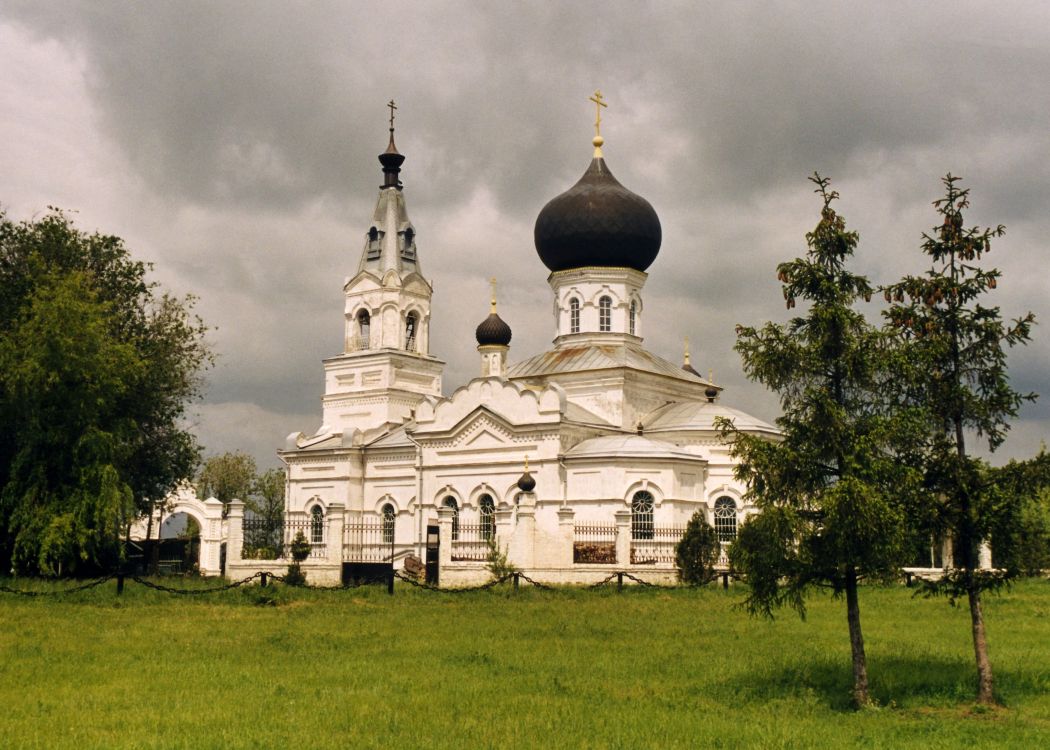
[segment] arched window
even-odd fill
[[[357,326],[356,349],[360,350],[370,348],[370,313],[366,310],[361,310],[357,316]]]
[[[369,229],[368,236],[368,246],[366,258],[368,260],[375,260],[380,258],[381,254],[381,245],[379,241],[379,235],[377,227],[373,226]]]
[[[416,313],[412,312],[406,316],[405,331],[405,345],[404,347],[406,351],[415,351],[416,343],[416,338],[418,327],[418,317]]]
[[[315,505],[311,510],[310,539],[311,543],[318,544],[322,543],[324,539],[324,513],[321,505]]]
[[[632,336],[636,334],[636,313],[637,309],[636,302],[632,299],[629,309],[629,332]]]
[[[646,491],[640,491],[635,494],[632,500],[631,511],[631,525],[632,539],[654,539],[654,521],[653,517],[654,501],[652,494]]]
[[[404,231],[404,244],[402,250],[402,257],[404,260],[413,261],[415,260],[414,235],[414,230],[410,227]]]
[[[737,523],[737,508],[734,500],[726,495],[716,500],[714,506],[714,527],[720,542],[730,542],[735,539]]]
[[[570,333],[579,333],[580,327],[580,301],[575,297],[569,300],[570,320]]]
[[[454,541],[459,539],[459,511],[457,501],[452,496],[447,496],[443,502],[444,507],[450,508],[453,512],[452,521],[452,540]]]
[[[607,296],[602,296],[599,301],[599,332],[607,332],[611,331],[611,308],[612,302],[611,298]]]
[[[395,522],[396,514],[393,504],[387,503],[382,508],[382,517],[381,526],[382,540],[384,544],[393,544],[395,536]]]
[[[493,498],[486,494],[479,499],[480,531],[482,539],[488,541],[494,537],[495,525],[495,520],[494,516],[495,510]]]

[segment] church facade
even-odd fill
[[[408,213],[400,172],[405,157],[396,149],[391,121],[389,147],[379,158],[384,178],[372,216],[364,225],[360,259],[344,286],[344,345],[342,353],[323,361],[322,427],[312,434],[290,434],[278,454],[287,467],[286,531],[303,530],[313,549],[305,567],[314,582],[339,580],[345,563],[424,559],[428,533],[438,529],[442,586],[485,581],[494,549],[537,581],[585,583],[601,579],[615,568],[654,580],[674,577],[674,547],[691,516],[700,511],[727,542],[748,512],[744,487],[733,477],[734,461],[716,426],[718,418],[730,419],[739,429],[776,439],[776,428],[726,404],[721,388],[689,366],[666,360],[644,348],[645,311],[644,286],[662,244],[660,221],[652,205],[617,182],[603,158],[601,134],[595,136],[593,158],[578,183],[543,207],[535,224],[535,248],[549,272],[555,335],[550,350],[511,358],[511,327],[499,317],[494,287],[490,314],[476,329],[480,376],[443,394],[443,361],[430,349],[432,286],[424,271],[425,253]],[[260,570],[239,503],[230,511],[229,576]]]

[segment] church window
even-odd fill
[[[450,508],[453,512],[452,519],[452,540],[454,541],[459,539],[459,513],[458,504],[454,497],[449,496],[444,499],[443,503],[444,507]]]
[[[357,324],[356,349],[366,349],[370,348],[370,313],[366,310],[361,310],[357,316]]]
[[[717,499],[714,506],[714,527],[720,542],[731,542],[736,538],[737,518],[737,509],[734,500],[726,495]]]
[[[607,296],[602,296],[599,301],[599,332],[607,332],[611,331],[611,308],[612,302],[611,298]]]
[[[493,498],[486,494],[481,496],[479,501],[480,517],[480,533],[483,540],[489,541],[494,538],[495,524],[495,520],[494,516],[495,510]]]
[[[406,351],[415,351],[416,345],[416,338],[418,326],[418,318],[417,314],[413,312],[406,315],[405,332],[405,345],[404,347]]]
[[[636,311],[637,309],[636,302],[632,299],[629,309],[629,333],[634,336],[636,332]]]
[[[395,536],[395,523],[396,513],[393,505],[387,502],[382,509],[382,516],[381,525],[382,539],[384,544],[393,544]]]
[[[570,322],[570,333],[579,333],[580,327],[580,301],[575,297],[569,300]]]
[[[633,496],[631,508],[631,529],[632,539],[642,540],[654,538],[654,519],[653,515],[654,501],[652,494],[646,491],[639,491]]]
[[[311,511],[310,536],[311,543],[318,544],[323,543],[324,531],[324,514],[321,505],[315,505]]]
[[[376,260],[380,258],[381,252],[381,246],[379,242],[379,237],[377,228],[374,226],[370,228],[368,235],[368,247],[366,257],[367,260]]]

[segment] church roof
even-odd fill
[[[561,348],[545,352],[513,365],[508,372],[508,378],[523,378],[555,374],[626,367],[693,383],[707,385],[705,379],[636,345],[628,344],[594,344],[582,346]]]
[[[771,424],[739,410],[714,402],[689,401],[670,403],[651,412],[641,420],[646,432],[703,431],[718,431],[715,421],[718,417],[724,417],[732,421],[738,429],[749,432],[764,432],[779,435],[779,430]]]
[[[628,457],[633,458],[655,458],[696,461],[705,460],[701,457],[685,451],[670,443],[651,439],[647,437],[633,434],[617,434],[584,440],[566,452],[566,458]]]

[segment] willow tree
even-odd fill
[[[859,587],[863,580],[887,576],[897,569],[904,539],[904,514],[900,503],[911,476],[894,457],[894,446],[910,422],[899,414],[894,420],[884,400],[893,358],[885,337],[854,306],[870,300],[873,288],[866,278],[847,269],[859,239],[832,206],[838,195],[828,189],[829,180],[816,175],[811,178],[823,202],[819,224],[806,237],[807,255],[778,265],[778,275],[789,310],[801,301],[805,311],[785,324],[767,323],[763,328],[738,327],[736,349],[741,354],[746,374],[779,394],[783,414],[777,421],[783,439],[771,441],[737,432],[727,422],[722,425],[739,462],[735,475],[748,484],[748,497],[761,511],[743,524],[729,554],[734,567],[744,573],[750,589],[746,604],[752,613],[772,616],[774,608],[788,605],[805,617],[805,594],[813,587],[828,588],[845,598],[852,662],[854,702],[858,707],[870,703],[866,657],[861,622]]]
[[[903,389],[909,398],[926,412],[928,432],[921,463],[935,525],[952,537],[955,553],[954,568],[928,590],[946,595],[953,601],[964,596],[969,603],[973,644],[978,675],[977,701],[993,703],[993,674],[989,658],[981,599],[981,592],[1001,586],[1014,571],[997,572],[981,571],[979,548],[1001,524],[1002,499],[994,473],[970,453],[969,437],[984,439],[993,451],[1001,444],[1021,404],[1035,394],[1022,394],[1009,386],[1005,349],[1028,341],[1035,317],[1030,313],[1007,324],[996,307],[987,307],[979,301],[998,285],[999,270],[981,268],[978,263],[991,248],[991,241],[1005,233],[1001,225],[995,228],[964,227],[963,211],[969,206],[968,190],[960,189],[957,178],[949,174],[944,178],[945,196],[934,202],[940,223],[923,236],[922,251],[928,256],[932,266],[923,276],[908,276],[885,290],[887,301],[893,303],[885,314],[905,345],[908,367],[901,370]]]

